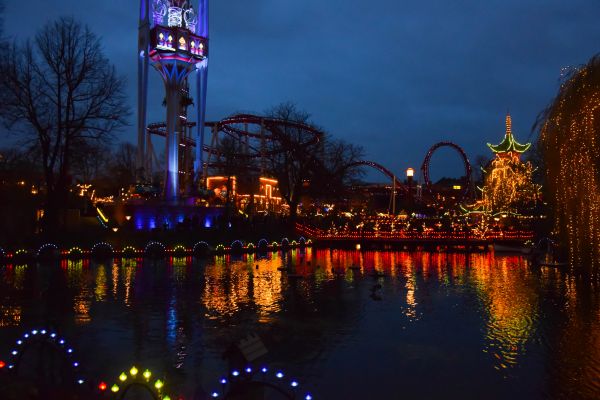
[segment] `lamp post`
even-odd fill
[[[412,183],[414,175],[414,169],[410,167],[406,170],[407,183],[408,185],[409,204],[412,208]]]

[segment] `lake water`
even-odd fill
[[[433,399],[446,398],[479,399],[536,398],[600,399],[600,295],[562,271],[532,268],[524,258],[487,253],[369,252],[301,249],[283,253],[273,253],[264,258],[252,255],[196,259],[69,261],[0,267],[0,360],[7,359],[13,343],[27,329],[46,327],[59,330],[77,352],[84,376],[110,383],[134,364],[164,377],[170,393],[191,400],[194,395],[220,387],[218,379],[230,370],[223,353],[233,344],[254,333],[260,337],[269,352],[254,364],[284,371],[282,383],[292,376],[317,399]],[[295,278],[277,268],[288,267]]]

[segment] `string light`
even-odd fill
[[[599,145],[598,124],[597,119],[600,112],[600,86],[598,78],[600,74],[600,58],[594,57],[588,64],[578,69],[571,70],[566,76],[555,99],[546,111],[540,134],[540,143],[544,158],[549,192],[549,200],[553,206],[555,229],[568,249],[570,265],[577,265],[578,271],[597,278],[600,255],[600,180],[600,167],[598,163]]]
[[[498,213],[516,213],[525,208],[534,206],[539,198],[541,186],[533,182],[533,173],[535,169],[531,163],[521,161],[520,156],[531,147],[531,143],[523,144],[518,143],[512,133],[511,115],[507,114],[506,119],[506,131],[503,141],[497,145],[488,144],[489,148],[495,153],[495,157],[484,171],[484,185],[481,189],[482,199],[468,209],[481,211],[488,216]]]
[[[270,386],[277,385],[282,390],[291,390],[295,392],[300,386],[299,382],[295,379],[288,381],[289,387],[285,386],[280,386],[280,381],[284,381],[285,373],[279,370],[272,374],[268,374],[269,370],[265,365],[256,370],[249,366],[244,369],[246,374],[243,379],[244,382],[250,382],[263,383],[268,382]],[[215,398],[220,397],[221,394],[227,397],[227,386],[229,382],[225,377],[219,379],[222,386],[222,392],[216,391],[211,392],[211,397]],[[230,371],[230,375],[235,378],[241,375],[240,371],[236,369]],[[313,396],[309,393],[307,393],[301,398],[311,400]],[[253,377],[254,374],[259,374],[259,380],[255,381]],[[276,379],[269,382],[268,381],[269,376],[276,378]],[[287,389],[283,388],[287,387]]]

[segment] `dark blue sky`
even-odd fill
[[[462,146],[473,160],[477,154],[489,155],[485,142],[502,140],[505,110],[511,110],[515,135],[523,142],[529,136],[536,117],[556,92],[561,68],[582,64],[600,49],[600,0],[409,0],[216,0],[211,3],[211,48],[207,113],[209,120],[219,119],[235,111],[261,112],[282,101],[293,101],[311,114],[315,122],[336,136],[364,146],[368,159],[380,162],[399,174],[408,166],[419,167],[429,146],[441,140],[451,140]],[[62,15],[74,15],[102,37],[107,56],[128,79],[131,104],[135,108],[137,25],[138,0],[8,0],[6,6],[5,31],[11,37],[26,38],[47,21]],[[460,175],[460,162],[447,150],[434,157],[432,176]],[[164,120],[162,87],[157,74],[152,74],[149,122]],[[136,141],[133,116],[132,126],[121,134],[123,140]]]

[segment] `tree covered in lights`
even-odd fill
[[[568,249],[570,263],[577,266],[577,271],[585,275],[598,277],[600,258],[600,56],[595,56],[583,67],[571,70],[565,77],[554,100],[542,115],[540,122],[540,137],[539,142],[544,159],[546,178],[549,194],[548,198],[553,213],[555,229],[561,239],[561,245]]]
[[[541,187],[533,181],[533,174],[535,169],[531,162],[521,160],[521,156],[530,148],[531,143],[521,144],[515,138],[512,132],[511,115],[506,115],[506,132],[502,141],[496,145],[488,143],[490,150],[494,153],[494,157],[483,170],[483,187],[479,187],[481,198],[474,206],[469,207],[469,211],[476,211],[487,215],[508,214],[519,214],[531,209],[536,205]]]

